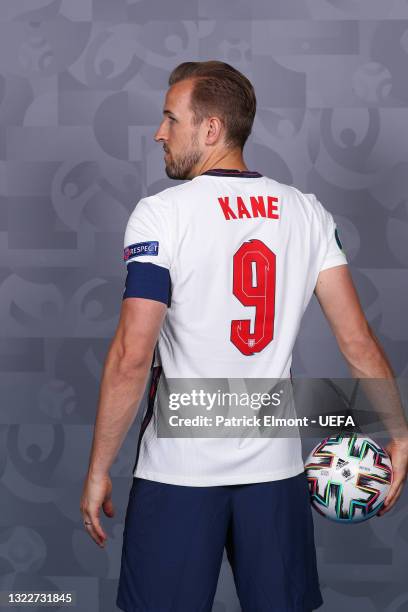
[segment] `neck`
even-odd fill
[[[242,149],[235,149],[233,150],[215,153],[200,161],[193,169],[189,178],[193,178],[209,170],[216,168],[227,169],[248,170],[243,158]]]

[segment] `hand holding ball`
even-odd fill
[[[313,508],[322,515],[329,519],[343,523],[353,523],[365,521],[377,514],[383,505],[392,481],[392,466],[390,458],[386,451],[371,438],[354,434],[350,436],[341,435],[329,437],[321,441],[310,453],[305,463],[305,468]]]

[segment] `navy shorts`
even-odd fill
[[[133,479],[124,526],[120,576],[116,603],[119,608],[127,612],[211,612],[225,546],[243,612],[309,612],[321,606],[323,602],[318,582],[313,522],[306,476],[304,471],[296,476],[281,480],[250,484],[206,487],[193,487],[168,484],[137,478]]]

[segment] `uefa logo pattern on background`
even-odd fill
[[[136,201],[177,183],[165,177],[161,147],[152,141],[159,122],[169,73],[181,61],[214,58],[232,63],[252,80],[258,97],[258,112],[246,152],[247,167],[316,195],[335,217],[366,315],[392,361],[397,376],[407,376],[408,328],[402,322],[408,307],[407,279],[408,173],[405,127],[408,123],[407,100],[408,4],[401,1],[307,2],[255,0],[235,3],[233,19],[228,0],[157,2],[126,0],[3,0],[0,11],[0,162],[2,254],[1,310],[3,395],[0,458],[2,521],[0,556],[7,580],[2,589],[29,590],[75,590],[80,611],[106,612],[114,610],[125,509],[134,457],[138,418],[112,469],[118,515],[104,522],[111,542],[104,551],[98,550],[83,529],[78,507],[90,444],[102,367],[120,310],[125,272],[123,265],[123,231]],[[357,543],[354,528],[344,529],[316,517],[315,533],[325,612],[357,609],[361,612],[402,612],[408,605],[406,579],[408,528],[406,491],[392,515],[361,525]],[[317,303],[313,300],[305,315],[294,355],[293,376],[338,377],[349,375]],[[229,564],[224,560],[214,605],[214,612],[239,612]]]

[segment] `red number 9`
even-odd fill
[[[233,293],[244,306],[256,306],[254,331],[250,334],[250,319],[231,320],[231,334],[230,338],[233,344],[245,355],[252,355],[263,350],[273,340],[274,330],[275,301],[276,265],[276,256],[261,240],[253,239],[242,244],[233,256]]]

